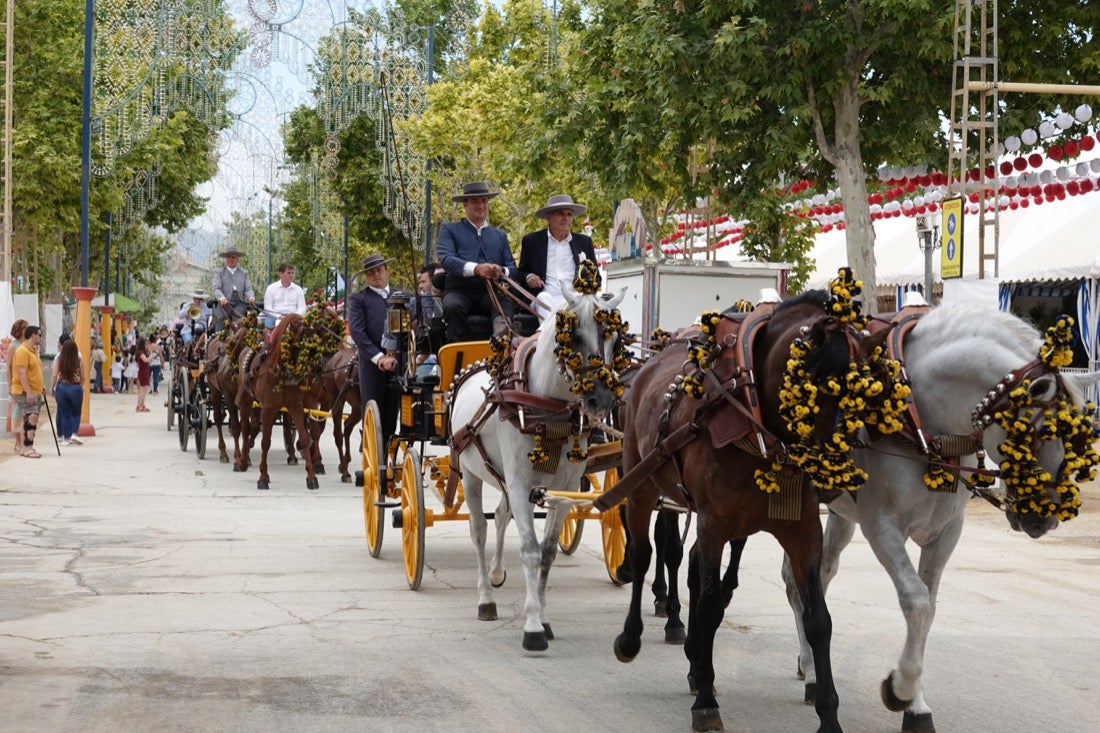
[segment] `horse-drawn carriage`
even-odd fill
[[[400,530],[407,582],[413,591],[421,585],[425,553],[425,529],[443,521],[468,521],[470,517],[461,480],[456,478],[448,488],[448,478],[452,473],[452,457],[444,450],[451,436],[447,411],[458,379],[487,370],[495,355],[491,340],[445,344],[438,351],[435,365],[416,367],[409,295],[396,290],[388,300],[388,331],[396,340],[399,365],[389,387],[398,393],[398,429],[387,442],[383,437],[381,407],[371,400],[363,409],[362,471],[356,472],[356,483],[362,487],[367,544],[372,558],[381,555],[386,510],[392,509],[392,527]],[[597,513],[592,507],[592,500],[617,480],[620,444],[616,440],[590,447],[584,479],[571,491],[554,491],[555,496],[569,496],[572,505],[558,533],[560,550],[570,555],[579,547],[585,520],[598,520],[601,525],[605,564],[612,582],[620,583],[618,571],[625,558],[626,537],[618,512]],[[426,487],[442,505],[440,509],[427,506],[425,500]],[[506,524],[511,516],[500,516],[504,504],[494,513],[481,513]]]
[[[205,458],[208,430],[211,424],[212,405],[205,370],[205,359],[207,339],[207,324],[200,318],[201,312],[198,306],[194,306],[186,313],[190,323],[190,338],[185,341],[179,329],[173,330],[171,334],[172,373],[171,384],[165,404],[167,428],[170,432],[176,426],[181,451],[186,452],[192,434],[196,453],[199,460]]]

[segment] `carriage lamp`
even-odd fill
[[[395,338],[402,336],[408,336],[411,332],[411,325],[412,315],[409,305],[412,298],[411,294],[406,291],[394,289],[386,299],[387,307],[387,332]]]

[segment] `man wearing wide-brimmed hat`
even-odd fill
[[[585,213],[586,208],[583,204],[575,203],[570,195],[560,194],[550,197],[546,206],[536,211],[536,216],[549,222],[546,228],[525,235],[522,240],[519,268],[521,281],[536,297],[537,302],[533,304],[539,311],[540,319],[544,319],[564,301],[563,288],[571,285],[580,260],[587,259],[595,262],[594,245],[589,236],[571,231],[575,217]]]
[[[378,404],[382,421],[383,445],[388,445],[389,437],[395,432],[397,411],[396,395],[393,390],[386,390],[386,373],[392,373],[399,363],[392,351],[395,345],[386,331],[387,317],[387,298],[390,292],[388,266],[393,260],[375,252],[363,260],[362,267],[368,285],[351,295],[348,305],[348,321],[349,331],[358,351],[359,386],[361,403],[364,407],[372,399]]]
[[[220,307],[215,309],[213,327],[215,332],[220,330],[228,312],[232,312],[236,319],[244,316],[247,305],[255,305],[255,298],[249,274],[244,268],[238,266],[239,260],[243,253],[232,245],[218,255],[224,260],[224,266],[215,272],[213,279],[213,294]]]
[[[176,326],[184,343],[191,341],[195,331],[202,332],[208,324],[211,316],[211,310],[206,301],[206,294],[201,290],[196,290],[191,293],[192,300],[183,304],[176,320]],[[199,314],[192,320],[192,312],[196,307]],[[193,324],[199,324],[200,328],[193,328]]]
[[[491,190],[486,182],[475,182],[463,185],[462,193],[452,197],[452,201],[463,205],[466,215],[462,221],[444,223],[441,227],[436,249],[437,255],[446,272],[443,307],[449,341],[465,341],[470,339],[469,315],[480,314],[494,318],[498,316],[485,284],[504,275],[514,278],[518,273],[506,234],[488,224],[489,200],[500,193]],[[507,316],[511,316],[512,302],[506,297],[499,300]]]

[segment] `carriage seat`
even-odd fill
[[[445,344],[440,350],[437,357],[439,368],[439,391],[447,391],[454,380],[465,368],[478,361],[485,360],[491,356],[492,352],[488,341],[469,341]]]

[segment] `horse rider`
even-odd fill
[[[518,272],[506,234],[488,223],[489,200],[500,194],[490,190],[487,182],[465,183],[461,193],[452,197],[452,202],[461,203],[467,216],[462,221],[442,223],[436,247],[437,254],[446,273],[444,294],[442,300],[448,340],[452,342],[470,340],[469,315],[480,314],[494,319],[494,334],[503,329],[503,322],[494,310],[493,301],[485,285],[506,275],[515,278]],[[510,319],[513,310],[511,299],[504,297],[499,299],[503,315]]]
[[[574,202],[570,195],[550,195],[547,205],[537,210],[535,216],[548,222],[547,227],[524,236],[522,240],[519,267],[521,280],[536,298],[531,304],[538,312],[541,323],[564,301],[564,287],[571,285],[581,260],[596,261],[593,242],[589,236],[571,231],[574,218],[585,213],[586,206]]]
[[[367,283],[365,287],[351,295],[348,305],[348,321],[349,331],[358,351],[359,384],[361,403],[365,412],[368,401],[374,400],[379,407],[382,424],[383,446],[387,446],[396,428],[398,393],[388,387],[388,376],[398,368],[398,359],[394,352],[397,343],[386,331],[388,306],[386,300],[390,295],[388,265],[394,258],[385,259],[379,252],[366,257],[362,264]]]
[[[234,318],[242,318],[245,314],[247,306],[255,306],[255,297],[249,274],[244,268],[238,266],[239,260],[243,253],[232,245],[218,255],[225,261],[223,267],[217,270],[213,277],[213,293],[220,306],[214,313],[213,328],[215,332],[220,331],[228,314],[232,313]]]

